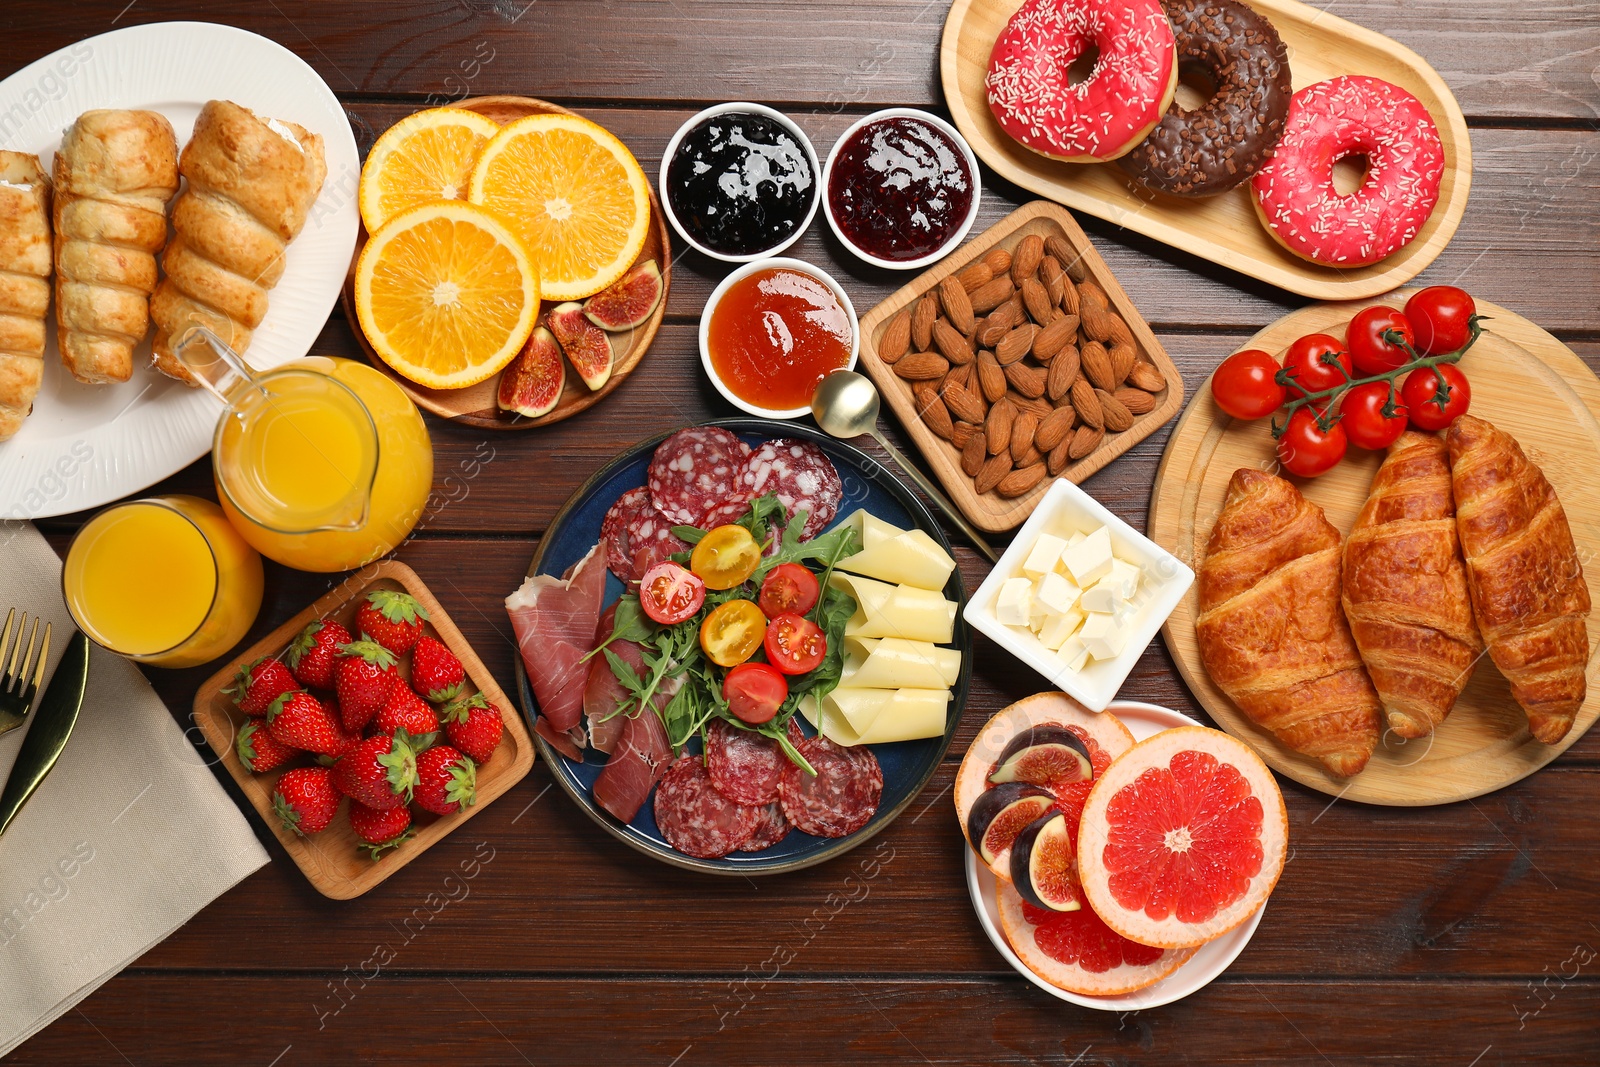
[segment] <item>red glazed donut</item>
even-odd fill
[[[985,82],[989,107],[1005,132],[1033,152],[1069,162],[1094,163],[1115,159],[1135,147],[1161,119],[1173,97],[1178,76],[1172,28],[1158,0],[1026,0],[996,40]],[[1092,74],[1081,83],[1070,84],[1068,69],[1092,43],[1100,52]]]
[[[1318,264],[1352,267],[1378,262],[1407,244],[1420,232],[1438,202],[1444,166],[1443,146],[1433,120],[1420,101],[1406,91],[1375,77],[1341,76],[1303,88],[1291,99],[1285,132],[1268,163],[1252,178],[1253,201],[1266,229],[1291,252]],[[1361,187],[1346,197],[1333,186],[1333,163],[1355,153],[1367,155],[1370,169]]]

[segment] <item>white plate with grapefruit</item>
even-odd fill
[[[979,731],[958,774],[954,796],[963,832],[985,850],[966,848],[967,880],[976,914],[991,942],[1012,967],[1047,994],[1081,1006],[1113,1012],[1151,1008],[1177,1001],[1207,985],[1231,965],[1252,938],[1287,855],[1287,820],[1280,791],[1265,765],[1244,745],[1167,708],[1121,701],[1097,716],[1061,693],[1041,693],[1005,708]],[[1204,864],[1208,879],[1192,878]]]

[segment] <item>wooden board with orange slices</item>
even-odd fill
[[[601,205],[593,213],[606,221],[601,242],[622,251],[587,270],[562,254],[573,255],[571,242],[549,241],[562,249],[551,278],[539,278],[540,304],[528,347],[550,343],[550,312],[570,297],[633,275],[653,262],[660,274],[660,297],[646,319],[630,329],[606,333],[612,352],[610,374],[599,387],[592,390],[568,360],[562,360],[563,381],[553,407],[534,418],[501,409],[496,398],[503,360],[479,380],[459,388],[434,388],[415,379],[429,380],[428,368],[397,369],[387,362],[362,319],[372,317],[358,291],[358,270],[372,234],[364,223],[343,292],[345,313],[369,362],[395,379],[420,408],[465,425],[494,430],[530,429],[564,420],[589,408],[615,390],[641,362],[664,317],[670,282],[671,246],[666,221],[647,180],[641,186],[626,175],[615,151],[631,160],[621,143],[569,110],[530,97],[496,96],[465,100],[454,108],[420,112],[403,120],[377,139],[368,164],[403,138],[411,158],[388,169],[380,182],[364,171],[361,193],[363,222],[384,225],[435,186],[445,204],[473,199],[515,231],[537,240],[545,206],[533,210],[524,180],[561,185],[560,195],[542,198],[551,214],[562,215],[587,187],[621,189],[633,197],[633,204]],[[534,151],[515,131],[525,131],[543,140],[564,163],[553,167],[549,152]],[[456,364],[452,354],[442,354],[438,365],[448,379]],[[643,226],[632,225],[641,198],[649,213]],[[572,182],[572,175],[605,175],[604,181]],[[460,114],[464,110],[488,120],[492,129]],[[519,125],[497,141],[492,136],[513,123]],[[485,150],[494,157],[476,167]],[[473,170],[481,171],[474,191]]]

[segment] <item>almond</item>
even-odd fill
[[[1150,393],[1140,389],[1126,386],[1122,386],[1114,391],[1113,395],[1133,416],[1139,416],[1154,410],[1156,402],[1154,396]]]
[[[962,471],[969,477],[976,477],[988,458],[985,437],[981,429],[971,434],[963,449],[960,463]]]
[[[1078,427],[1068,445],[1068,457],[1074,460],[1081,459],[1093,452],[1101,443],[1104,439],[1105,433],[1103,429],[1085,425]]]
[[[1022,238],[1015,247],[1010,266],[1010,272],[1013,282],[1020,287],[1025,279],[1034,277],[1038,269],[1044,250],[1044,243],[1042,238],[1036,234],[1031,234]]]
[[[1113,328],[1111,324],[1114,314],[1088,294],[1084,294],[1079,311],[1083,331],[1090,338],[1103,344],[1111,339]]]
[[[1150,363],[1141,361],[1136,361],[1129,373],[1127,381],[1133,386],[1148,393],[1158,393],[1166,388],[1166,382],[1160,370]]]
[[[1011,253],[1003,248],[994,248],[983,257],[983,262],[989,266],[995,277],[1008,272],[1012,261]]]
[[[1014,470],[1002,477],[994,488],[1002,496],[1009,498],[1022,496],[1040,484],[1046,473],[1045,464],[1036,462],[1031,465]]]
[[[969,362],[974,358],[975,350],[971,342],[948,321],[942,318],[936,321],[933,326],[933,341],[940,354],[952,364],[961,364]]]
[[[911,335],[911,316],[909,310],[903,310],[891,318],[879,340],[878,347],[879,359],[888,364],[893,364],[902,358],[909,350]]]
[[[1045,456],[1036,446],[1030,443],[1020,458],[1013,456],[1013,468],[1019,468],[1029,466],[1033,464],[1043,462]]]
[[[893,369],[898,376],[909,381],[926,381],[941,378],[948,372],[950,364],[936,352],[912,352],[901,359],[895,364]]]
[[[1030,277],[1020,282],[1020,290],[1026,310],[1034,321],[1042,324],[1049,321],[1054,307],[1043,285],[1036,278]]]
[[[1101,344],[1095,341],[1090,341],[1084,345],[1081,351],[1082,371],[1095,388],[1111,391],[1121,382],[1115,376],[1109,355]]]
[[[1006,394],[1007,382],[1003,371],[992,352],[980,351],[977,358],[977,378],[983,395],[988,403],[994,403]]]
[[[1033,443],[1033,439],[1039,422],[1038,417],[1031,412],[1020,412],[1013,421],[1009,447],[1014,463],[1018,465]]]
[[[963,287],[969,294],[994,278],[994,272],[988,265],[980,260],[971,264],[956,275]]]
[[[1079,321],[1078,316],[1060,315],[1040,330],[1033,340],[1032,353],[1037,360],[1048,363],[1065,346],[1072,340],[1078,331]]]
[[[1072,404],[1080,420],[1086,425],[1095,429],[1104,429],[1104,420],[1096,390],[1086,378],[1080,377],[1073,383],[1069,393]]]
[[[1056,355],[1050,363],[1046,384],[1047,395],[1052,400],[1059,400],[1067,394],[1074,381],[1079,377],[1081,356],[1075,345],[1067,344]]]
[[[1105,428],[1112,432],[1121,432],[1130,428],[1134,420],[1133,414],[1112,392],[1096,389],[1096,396],[1100,403],[1102,416]]]
[[[979,322],[976,334],[976,341],[979,346],[991,348],[1009,331],[1022,323],[1024,315],[1008,299],[1000,304],[985,318]],[[1009,277],[1004,282],[1009,286]]]
[[[1043,451],[1050,452],[1069,436],[1076,420],[1076,413],[1070,405],[1063,405],[1054,409],[1050,415],[1039,421],[1033,442]]]
[[[938,392],[930,389],[917,393],[918,413],[924,424],[938,436],[947,440],[952,438],[954,431],[953,424],[949,410]]]
[[[973,364],[969,363],[961,365],[953,366],[944,378],[941,387],[948,386],[968,386],[972,378]]]
[[[974,424],[983,422],[987,414],[987,405],[978,393],[973,392],[965,382],[952,386],[947,385],[943,392],[944,401],[950,412],[955,418]]]
[[[1126,346],[1131,349],[1135,347],[1133,335],[1125,320],[1118,314],[1113,312],[1111,322],[1111,339],[1110,343],[1114,346]]]
[[[986,314],[998,308],[1009,300],[1016,289],[1008,275],[1000,275],[970,293],[969,302],[974,312],[978,314]]]
[[[1021,360],[1029,351],[1039,327],[1031,323],[1025,323],[1012,330],[995,345],[994,352],[996,360],[1003,367]]]
[[[1012,469],[1012,462],[1008,451],[989,456],[975,476],[975,491],[981,495],[993,490]]]
[[[1052,235],[1046,241],[1046,248],[1058,261],[1071,279],[1076,282],[1082,282],[1088,276],[1083,258],[1064,238],[1058,235]]]
[[[1002,397],[990,406],[986,419],[984,430],[987,449],[991,455],[997,455],[1009,448],[1012,424],[1016,413],[1016,408],[1008,398]]]
[[[1049,401],[1042,397],[1033,398],[1027,397],[1013,390],[1007,393],[1007,397],[1018,412],[1029,411],[1041,419],[1051,414],[1055,409]]]
[[[1070,461],[1070,451],[1075,435],[1069,434],[1050,451],[1047,457],[1047,470],[1050,476],[1054,477],[1060,475]]]
[[[1038,368],[1022,362],[1016,362],[1003,367],[1005,376],[1010,385],[1025,397],[1032,398],[1043,398],[1046,387],[1046,373]]]
[[[1126,380],[1137,358],[1136,351],[1132,345],[1124,344],[1115,344],[1110,351],[1110,362],[1115,380],[1119,384]]]
[[[964,450],[971,440],[979,432],[980,427],[970,422],[962,421],[956,421],[953,426],[953,432],[950,440],[952,445],[959,450]]]
[[[1043,284],[1052,303],[1059,305],[1063,297],[1063,293],[1067,280],[1059,261],[1052,255],[1047,254],[1042,259],[1038,273],[1039,281]]]
[[[926,351],[932,347],[932,327],[938,315],[939,308],[937,296],[931,292],[923,295],[913,309],[911,321],[911,341],[917,351]]]
[[[1067,314],[1079,315],[1081,307],[1081,297],[1075,284],[1068,278],[1063,282],[1060,306]]]
[[[939,286],[940,300],[946,316],[957,331],[963,335],[968,335],[974,332],[976,327],[973,308],[968,297],[967,292],[958,278],[952,276],[944,279]]]
[[[1111,307],[1109,299],[1102,287],[1096,282],[1092,280],[1084,280],[1077,283],[1082,298],[1093,300],[1103,308],[1109,311]]]

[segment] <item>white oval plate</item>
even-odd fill
[[[131,27],[89,38],[44,57],[0,82],[0,148],[38,153],[48,173],[63,131],[84,111],[96,108],[140,108],[158,111],[172,121],[180,146],[187,141],[204,102],[224,97],[268,116],[291,120],[324,137],[328,175],[302,233],[289,247],[283,280],[271,291],[268,315],[257,330],[248,353],[250,363],[263,370],[305,355],[329,318],[349,266],[359,221],[356,197],[360,163],[349,121],[330,88],[304,60],[267,38],[231,27],[197,22],[172,22]],[[149,368],[149,340],[137,349],[130,381],[105,387],[75,383],[57,358],[52,305],[42,388],[21,432],[0,446],[0,519],[41,518],[97,507],[162,480],[208,452],[219,407],[207,392],[180,384]]]
[[[969,890],[978,919],[989,939],[1011,967],[1033,984],[1058,999],[1092,1009],[1121,1012],[1154,1008],[1177,1001],[1203,988],[1227,969],[1250,941],[1261,920],[1265,905],[1238,927],[1198,949],[1192,957],[1169,976],[1141,990],[1114,996],[1090,996],[1067,991],[1049,984],[1024,965],[1010,947],[1000,927],[995,877],[967,846],[963,845]],[[1116,713],[1138,742],[1172,727],[1205,725],[1167,708],[1136,702],[1113,702],[1105,713]]]

